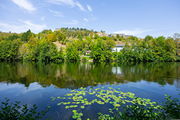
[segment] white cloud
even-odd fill
[[[114,32],[116,34],[120,34],[131,35],[135,35],[133,36],[137,35],[140,35],[146,32],[151,31],[149,30],[137,29],[134,29],[130,30],[122,30]]]
[[[87,5],[87,9],[91,12],[93,11],[91,6],[89,5]]]
[[[75,1],[75,5],[81,9],[79,10],[85,11],[85,8],[77,1]]]
[[[84,18],[82,19],[86,22],[90,21],[86,18]]]
[[[31,4],[28,0],[10,0],[13,2],[21,8],[22,8],[30,12],[34,11],[37,9],[33,6],[32,2]]]
[[[20,24],[11,24],[0,22],[0,31],[6,32],[10,32],[8,31],[19,33],[27,31],[29,29],[36,33],[37,33],[47,28],[47,26],[45,25],[37,24],[31,23],[33,22],[26,20],[28,21],[24,21],[20,20]]]
[[[48,0],[48,2],[53,4],[62,5],[62,4],[67,5],[73,7],[78,7],[80,10],[85,11],[86,11],[83,5],[78,2],[79,1],[73,0]]]
[[[64,17],[63,13],[59,11],[51,10],[53,9],[48,9],[48,11],[52,13],[54,16],[59,17]]]

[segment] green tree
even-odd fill
[[[63,43],[64,45],[66,41],[66,37],[65,34],[60,31],[55,31],[54,35],[55,33],[54,37],[54,41],[58,41]]]
[[[3,40],[5,41],[0,41],[0,60],[3,61],[8,61],[17,60],[18,58],[18,52],[19,44],[15,41],[7,41]]]
[[[144,39],[144,41],[149,41],[155,39],[151,36],[147,35]]]
[[[34,34],[30,31],[32,30],[28,30],[28,31],[22,34],[21,39],[22,41],[26,42],[30,40],[30,39],[33,35]]]
[[[5,39],[7,40],[15,40],[19,38],[19,35],[17,34],[14,34],[10,35],[10,36]]]
[[[60,60],[63,61],[64,59],[63,54],[62,56],[62,52],[58,52],[56,47],[53,43],[44,41],[40,42],[34,45],[29,45],[28,48],[28,53],[23,56],[24,61],[25,60],[34,61],[40,61],[47,62]]]
[[[99,37],[99,38],[95,40],[92,44],[91,52],[90,55],[92,59],[96,62],[106,62],[104,61],[108,62],[112,60],[112,55],[113,57],[112,51],[111,49],[113,48],[115,44],[114,41],[113,41],[110,39],[103,40],[103,39]]]
[[[126,45],[124,49],[118,53],[118,59],[119,61],[130,62],[128,61],[137,62],[144,62],[161,61],[175,61],[176,59],[176,46],[174,40],[171,38],[166,38],[162,36],[158,37],[159,38],[154,38],[150,36],[146,36],[144,40],[137,40],[132,42],[131,40],[130,45]]]
[[[79,53],[78,48],[76,44],[74,43],[70,43],[67,45],[66,52],[66,59],[69,61],[79,61],[80,59],[80,51]]]

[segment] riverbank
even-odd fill
[[[65,61],[72,62],[87,61],[92,62],[116,62],[120,63],[131,62],[172,62],[179,61],[180,59],[177,55],[178,47],[178,43],[174,39],[170,37],[166,38],[161,36],[154,38],[151,36],[146,36],[144,39],[133,36],[123,36],[117,35],[109,36],[111,35],[105,36],[99,36],[97,32],[81,29],[83,30],[75,29],[72,30],[68,28],[64,29],[63,28],[55,31],[45,30],[37,34],[32,33],[30,30],[21,34],[11,33],[0,33],[1,37],[0,38],[0,61],[23,61],[46,62],[53,62],[60,63]],[[124,44],[120,46],[119,43]],[[121,48],[115,48],[121,46]]]

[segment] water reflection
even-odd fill
[[[53,85],[59,88],[69,88],[73,89],[81,87],[94,86],[101,84],[114,84],[118,83],[137,82],[142,80],[150,82],[155,82],[161,85],[165,85],[168,84],[173,85],[177,88],[180,88],[180,63],[153,63],[125,65],[99,64],[94,64],[90,63],[85,64],[81,63],[74,64],[70,63],[66,64],[57,64],[23,63],[0,63],[0,82],[11,83],[19,83],[25,85],[27,88],[31,83],[38,82],[41,86],[45,87]]]

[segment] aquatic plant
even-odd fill
[[[110,87],[106,88],[106,89],[102,87],[103,88],[89,89],[85,88],[81,88],[78,90],[73,90],[69,93],[67,94],[63,97],[57,97],[52,99],[56,100],[54,99],[60,99],[64,101],[58,103],[58,105],[64,105],[66,109],[70,109],[71,110],[73,114],[72,118],[79,120],[81,120],[83,116],[83,109],[84,109],[88,106],[95,104],[103,105],[105,104],[109,104],[113,106],[109,110],[109,115],[104,115],[102,114],[98,117],[102,120],[102,118],[106,118],[107,120],[114,119],[116,118],[114,117],[109,116],[113,114],[118,118],[123,118],[125,116],[132,117],[132,116],[144,118],[159,118],[160,113],[163,111],[162,106],[159,105],[155,102],[153,102],[149,99],[142,98],[136,97],[134,93],[128,92],[123,92],[118,89],[114,89]],[[123,107],[124,111],[121,111]]]

